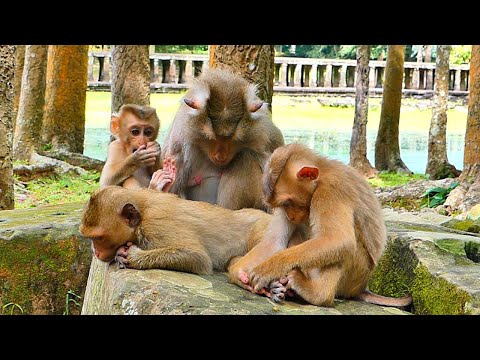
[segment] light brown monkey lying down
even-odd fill
[[[181,199],[175,195],[147,189],[132,190],[116,186],[110,186],[94,192],[85,208],[80,227],[80,233],[92,240],[95,256],[102,261],[109,262],[116,258],[120,265],[136,269],[144,269],[159,268],[203,274],[210,274],[214,270],[225,271],[232,258],[243,255],[263,238],[265,228],[269,225],[271,216],[262,211],[253,209],[231,210],[207,203]]]

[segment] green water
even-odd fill
[[[354,114],[354,107],[333,107],[321,105],[316,96],[306,97],[294,97],[275,95],[272,103],[273,120],[283,133],[287,143],[298,141],[304,143],[323,155],[348,163],[351,134]],[[431,116],[431,109],[420,110],[410,106],[414,101],[406,98],[402,103],[400,123],[400,137],[401,157],[410,170],[416,173],[424,173],[426,165],[428,132]],[[110,104],[110,92],[87,92],[85,149],[85,155],[105,160],[109,138]],[[458,106],[448,111],[447,148],[449,161],[459,169],[463,168],[464,141],[467,111],[466,106]],[[179,104],[182,94],[151,94],[151,105],[155,107],[161,120],[161,129],[158,142],[162,144]],[[374,165],[374,149],[380,114],[380,98],[370,98],[369,121],[367,127],[367,157]]]

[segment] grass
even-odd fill
[[[420,180],[424,180],[428,179],[428,176],[421,174],[414,174],[410,176],[409,175],[392,173],[379,173],[378,178],[368,179],[368,182],[374,187],[378,187],[382,188],[386,187],[390,187],[407,184],[411,182]]]
[[[63,204],[73,202],[83,202],[89,199],[91,193],[99,187],[99,172],[93,171],[89,171],[87,175],[81,176],[67,175],[47,177],[33,180],[25,183],[25,188],[28,192],[25,197],[15,199],[15,208],[19,209],[35,207],[45,205]]]

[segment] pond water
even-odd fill
[[[302,102],[286,97],[274,97],[273,106],[273,119],[284,135],[286,143],[301,142],[312,148],[322,155],[348,163],[354,108],[334,108],[319,105],[315,99],[308,99]],[[424,173],[426,167],[428,144],[428,130],[431,113],[431,109],[421,110],[404,107],[402,101],[402,111],[400,123],[400,138],[401,158],[410,170],[416,173]],[[109,117],[110,93],[88,93],[87,98],[87,116],[85,140],[85,155],[105,161],[109,137]],[[466,108],[456,108],[449,111],[449,117],[447,129],[447,149],[449,161],[459,169],[463,169],[463,160],[466,114]],[[151,100],[152,106],[156,107],[162,123],[158,141],[162,144],[179,103],[182,94],[153,94]],[[372,99],[367,130],[367,157],[374,166],[374,149],[380,111],[378,105],[378,99]]]

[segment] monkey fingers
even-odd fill
[[[124,246],[126,245],[122,246],[118,249],[115,257],[115,261],[117,262],[119,268],[122,269],[126,268],[128,264],[128,260],[127,259],[129,246]]]
[[[287,292],[286,285],[288,283],[288,279],[284,277],[283,277],[278,280],[272,281],[269,286],[270,291],[271,295],[271,299],[276,302],[280,302],[284,300]]]

